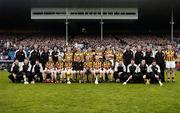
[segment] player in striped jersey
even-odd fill
[[[64,62],[62,58],[62,57],[59,56],[58,58],[58,62],[56,62],[55,67],[55,78],[56,82],[62,82],[62,80],[64,77]]]
[[[167,49],[165,52],[165,59],[167,71],[167,79],[168,83],[170,80],[170,76],[172,80],[173,83],[175,81],[174,77],[175,79],[175,69],[176,65],[175,67],[175,61],[177,57],[176,53],[173,49],[171,45],[169,45],[168,44]]]
[[[113,75],[114,71],[112,69],[112,65],[111,61],[107,60],[105,60],[102,64],[102,69],[103,67],[102,73],[103,81],[107,80],[106,79],[106,73],[107,75],[109,80],[112,81],[113,79]]]
[[[49,60],[46,64],[45,71],[44,69],[43,75],[43,79],[45,82],[49,82],[49,78],[50,78],[50,82],[53,82],[54,76],[54,63],[51,56],[50,58],[49,56]],[[51,76],[48,76],[49,75]]]
[[[93,53],[91,48],[90,47],[86,53],[85,51],[85,58],[84,67],[85,75],[87,79],[87,82],[89,82],[90,80],[89,76],[90,77],[89,75],[92,74],[93,65],[94,57],[94,53]],[[92,77],[91,82],[93,80],[93,76],[92,75],[91,79]]]
[[[64,71],[65,77],[67,81],[67,84],[71,84],[71,81],[73,73],[72,66],[72,62],[65,62],[65,66]]]
[[[102,62],[99,58],[99,56],[98,58],[96,55],[95,60],[93,63],[93,75],[95,79],[95,84],[98,84],[99,78],[100,77],[101,79],[102,75]]]

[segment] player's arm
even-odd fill
[[[35,64],[32,69],[32,73],[36,72],[35,71]]]
[[[126,67],[123,63],[123,71],[126,72]]]
[[[26,60],[27,59],[27,55],[25,50],[23,50]]]
[[[140,64],[139,64],[136,69],[136,72],[139,73],[140,73],[141,69],[140,71]]]
[[[12,74],[13,70],[13,69],[15,65],[14,62],[11,67],[11,70],[10,70]]]
[[[148,73],[151,73],[152,71],[152,67],[151,69],[152,65],[150,65],[147,70]]]
[[[130,68],[129,70],[130,65],[128,65],[127,68],[127,73],[130,73]]]
[[[32,65],[30,63],[27,71],[30,72],[31,72]]]
[[[160,68],[157,64],[158,71],[157,69],[159,75],[161,72]]]
[[[177,58],[177,52],[175,50],[174,55],[175,61]]]

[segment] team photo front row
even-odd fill
[[[51,56],[50,58],[49,56],[49,61],[47,62],[44,71],[42,65],[37,59],[33,66],[30,64],[28,59],[25,59],[23,63],[21,63],[17,60],[16,59],[11,68],[11,75],[9,75],[9,79],[13,82],[24,82],[24,84],[30,84],[28,83],[34,84],[35,82],[54,83],[64,83],[71,84],[71,82],[75,82],[79,81],[79,83],[93,82],[93,83],[97,84],[100,82],[112,81],[121,82],[123,83],[123,85],[127,84],[128,82],[132,82],[150,84],[150,82],[158,82],[161,87],[163,84],[161,81],[162,76],[161,75],[161,71],[159,66],[157,65],[155,60],[153,60],[151,65],[147,65],[145,60],[142,60],[140,64],[138,65],[135,64],[135,60],[133,59],[132,58],[130,64],[126,67],[122,61],[115,62],[114,70],[111,65],[112,63],[109,61],[98,61],[98,60],[94,62],[65,62],[59,57],[58,61],[54,63]]]

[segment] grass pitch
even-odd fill
[[[157,84],[152,84],[147,86],[143,84],[128,84],[125,86],[119,83],[103,83],[98,85],[87,83],[89,84],[79,84],[77,83],[69,85],[65,84],[46,84],[38,83],[33,85],[15,84],[9,82],[7,78],[8,73],[4,71],[0,71],[0,113],[112,113],[172,113],[180,113],[180,72],[176,72],[176,83],[164,83],[164,87],[161,87]]]

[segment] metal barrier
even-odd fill
[[[9,71],[13,62],[13,60],[0,60],[0,70],[8,70]]]

